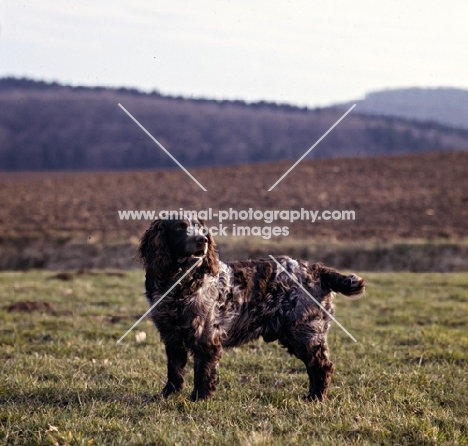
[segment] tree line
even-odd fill
[[[298,158],[339,119],[345,110],[338,108],[311,109],[266,102],[248,103],[241,101],[223,101],[165,96],[156,91],[146,93],[127,88],[75,87],[17,78],[2,78],[0,84],[0,170],[84,170],[168,168],[176,165],[118,106],[119,102],[181,163],[189,167],[200,166],[214,166]],[[468,131],[452,129],[433,123],[422,123],[389,117],[360,115],[356,109],[349,115],[310,153],[309,157],[346,157],[440,150],[465,149],[468,145]]]

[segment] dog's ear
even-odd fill
[[[208,240],[208,249],[205,258],[205,263],[207,266],[209,274],[217,275],[219,271],[219,260],[218,255],[215,249],[216,245],[213,237],[209,231],[206,236]]]
[[[163,220],[155,220],[145,232],[140,241],[138,252],[138,256],[143,266],[146,270],[150,274],[161,278],[170,271],[172,261],[166,239],[165,229]]]

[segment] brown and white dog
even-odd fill
[[[165,397],[183,389],[185,369],[189,354],[194,355],[194,389],[191,395],[191,400],[206,399],[212,396],[216,388],[218,363],[224,348],[235,347],[261,337],[267,342],[278,341],[289,352],[304,362],[309,378],[309,390],[305,398],[309,400],[324,400],[335,367],[329,358],[327,335],[331,321],[331,317],[311,299],[297,283],[271,259],[250,260],[225,263],[219,260],[213,239],[199,220],[190,218],[182,220],[155,220],[142,237],[138,254],[146,270],[145,288],[147,300],[151,306],[195,263],[199,263],[150,313],[165,345],[167,357],[167,382],[162,392]],[[347,296],[356,296],[364,292],[364,280],[355,275],[344,276],[331,268],[284,256],[275,258],[331,315],[335,312],[332,300],[334,290]]]

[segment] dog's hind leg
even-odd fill
[[[305,399],[323,401],[326,399],[327,392],[331,382],[331,378],[335,368],[333,363],[329,359],[328,352],[328,348],[326,344],[321,344],[321,345],[313,347],[304,361],[307,371],[309,379],[309,391],[305,397]]]
[[[211,397],[215,393],[217,382],[217,372],[218,364],[222,354],[222,347],[217,345],[207,345],[203,346],[199,346],[194,356],[194,389],[190,398],[192,401],[201,400],[205,400]]]
[[[183,389],[184,383],[185,368],[188,358],[188,352],[184,347],[178,344],[174,344],[166,343],[167,365],[167,370],[168,380],[162,392],[163,396],[166,398],[170,395]]]
[[[329,387],[334,369],[334,365],[329,359],[328,350],[328,346],[325,340],[319,343],[312,341],[315,336],[309,332],[310,326],[300,326],[295,328],[295,335],[280,337],[280,343],[287,348],[288,352],[295,355],[299,359],[303,361],[306,367],[309,380],[309,390],[304,399],[311,401],[313,400],[324,401]]]

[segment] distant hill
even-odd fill
[[[118,106],[119,102],[131,113],[185,166],[214,166],[298,158],[318,140],[344,113],[339,107],[319,109],[298,108],[288,105],[262,102],[249,104],[239,101],[221,101],[164,96],[156,92],[148,94],[129,89],[71,87],[23,79],[5,78],[0,80],[0,170],[84,170],[158,168],[175,167],[174,163]],[[358,105],[310,154],[309,158],[338,157],[410,153],[434,150],[468,149],[468,130],[453,129],[433,122],[420,122],[381,116],[367,116],[360,113]]]
[[[359,100],[341,105],[345,108],[357,102],[359,112],[374,115],[391,116],[422,121],[431,121],[456,128],[468,129],[468,90],[449,88],[407,88],[403,89],[395,89],[370,93],[366,95],[364,100]]]

